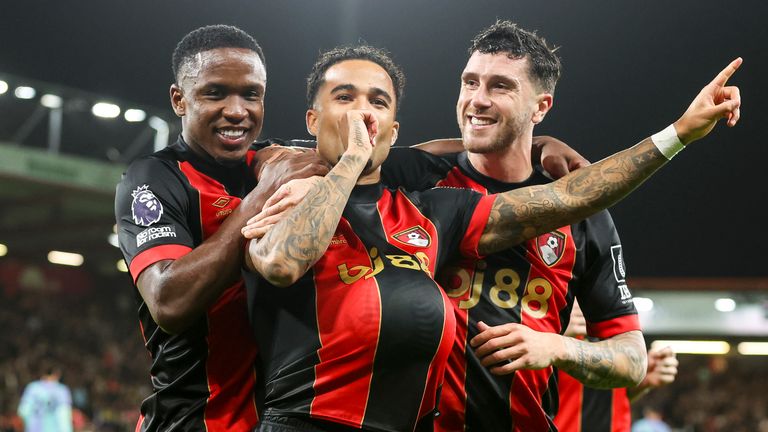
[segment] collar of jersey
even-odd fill
[[[360,185],[356,185],[353,189],[350,195],[349,202],[360,203],[370,203],[377,202],[381,198],[384,188],[381,182],[374,183],[376,184]]]
[[[178,139],[172,146],[175,151],[179,154],[180,159],[189,162],[196,170],[222,183],[230,194],[238,196],[244,192],[243,188],[249,188],[254,186],[246,179],[247,173],[247,166],[244,158],[241,162],[235,162],[229,165],[224,165],[213,159],[210,155],[206,154],[201,155],[192,150],[180,134]]]
[[[485,175],[476,170],[469,161],[467,152],[465,151],[458,155],[458,164],[461,171],[470,178],[487,188],[489,193],[498,193],[516,189],[533,185],[544,184],[552,182],[544,173],[543,168],[539,165],[534,165],[532,174],[525,180],[521,182],[511,183],[504,182]]]

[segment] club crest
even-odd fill
[[[393,238],[399,242],[418,247],[427,247],[431,244],[431,239],[428,233],[420,226],[415,226],[392,235]]]
[[[151,190],[150,191],[146,184],[137,188],[131,193],[133,198],[131,207],[133,220],[138,225],[149,226],[159,221],[163,213],[163,208],[161,203]]]
[[[559,231],[553,231],[551,232],[536,238],[537,245],[536,249],[542,261],[550,267],[557,263],[562,257],[564,253],[566,244],[566,235]]]

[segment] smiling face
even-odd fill
[[[462,133],[464,146],[469,151],[475,153],[491,153],[505,149],[514,142],[517,138],[532,134],[533,126],[543,120],[552,103],[552,94],[540,92],[530,79],[528,58],[510,59],[506,53],[486,54],[475,51],[471,56],[462,74],[460,95],[457,104],[457,120]]]
[[[313,108],[307,111],[306,119],[309,132],[317,138],[319,155],[332,164],[337,163],[346,148],[339,135],[339,123],[349,110],[366,110],[372,112],[378,121],[378,132],[370,162],[363,174],[369,174],[377,170],[386,158],[390,147],[395,142],[399,125],[395,120],[396,110],[395,90],[391,79],[385,70],[376,63],[366,60],[344,60],[328,68],[324,75],[324,82],[319,88],[313,104]]]
[[[200,53],[180,70],[177,84],[171,85],[171,100],[174,112],[182,118],[182,136],[191,149],[200,154],[208,154],[216,160],[223,163],[240,160],[244,158],[251,143],[256,140],[261,131],[264,113],[264,97],[266,85],[266,72],[262,62],[256,53],[248,49],[234,48],[217,48]]]

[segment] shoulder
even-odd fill
[[[470,189],[451,187],[433,187],[423,191],[407,191],[401,188],[398,191],[412,202],[427,205],[434,205],[442,207],[448,207],[461,205],[474,198],[483,197],[480,193]]]
[[[451,167],[455,166],[458,153],[438,156],[420,149],[411,147],[402,147],[398,146],[390,148],[390,153],[386,162],[391,163],[393,162],[415,164],[432,165],[442,167]]]
[[[129,164],[123,177],[124,178],[132,176],[146,176],[161,175],[162,173],[172,171],[178,169],[178,165],[181,161],[177,155],[168,149],[165,149],[155,153],[138,158]]]
[[[590,216],[584,220],[574,225],[578,230],[596,236],[612,234],[617,231],[612,217],[608,210],[603,210]]]

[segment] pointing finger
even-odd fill
[[[732,76],[742,63],[743,59],[739,57],[734,60],[719,73],[711,83],[719,87],[724,86],[729,78]]]

